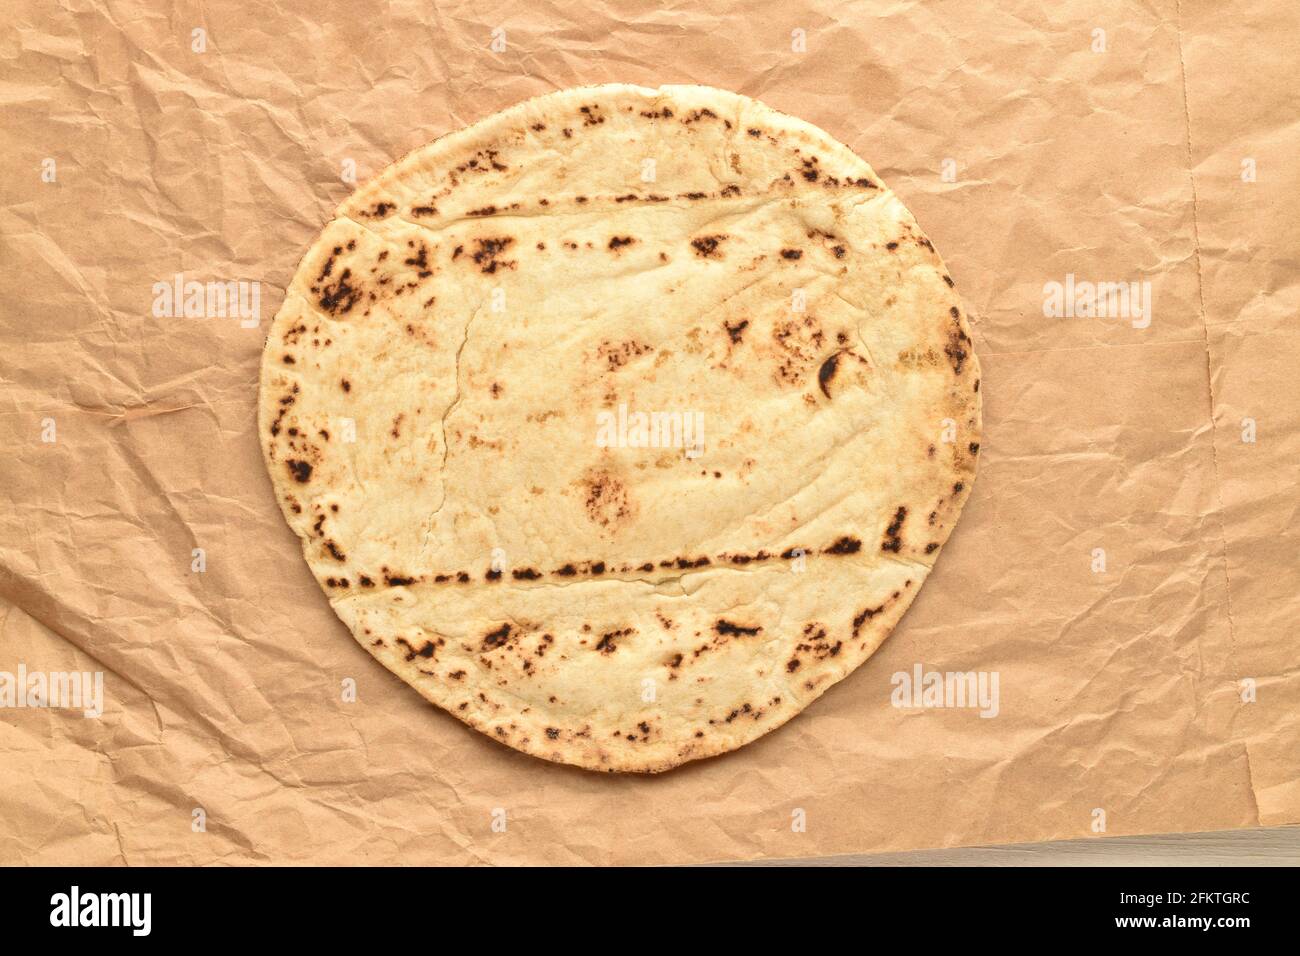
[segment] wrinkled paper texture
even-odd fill
[[[801,856],[1066,838],[1215,829],[1300,823],[1300,400],[1299,7],[1265,0],[1119,2],[860,3],[760,0],[741,5],[344,3],[221,4],[18,0],[0,37],[3,251],[0,306],[0,670],[103,672],[103,717],[58,708],[0,708],[0,863],[648,863]],[[911,209],[946,260],[973,315],[986,399],[981,473],[958,528],[904,623],[872,659],[787,726],[734,753],[655,777],[604,776],[543,762],[498,745],[426,703],[369,657],[329,610],[277,508],[258,448],[254,408],[261,344],[297,262],[340,199],[403,153],[522,99],[559,88],[610,81],[707,84],[735,90],[818,125],[865,157]],[[892,706],[893,674],[925,670],[997,673],[1000,711]],[[1151,320],[1045,317],[1045,283],[1150,282]],[[156,287],[176,278],[257,283],[259,320],[158,315]]]

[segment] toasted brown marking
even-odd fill
[[[827,398],[830,398],[829,385],[831,381],[834,377],[838,368],[840,353],[836,352],[829,356],[822,364],[818,372],[818,378],[820,389]]]
[[[624,366],[632,359],[653,351],[653,347],[634,340],[629,340],[621,342],[604,341],[597,348],[597,356],[605,361],[610,371],[616,370]]]
[[[731,237],[722,234],[697,237],[690,242],[699,258],[719,258],[718,251],[719,244]]]
[[[505,268],[514,269],[517,264],[514,260],[508,261],[499,257],[516,241],[511,237],[475,238],[476,250],[472,253],[471,258],[483,274],[495,274],[499,268]]]
[[[679,557],[675,559],[668,559],[660,562],[660,567],[667,568],[676,568],[680,570],[687,570],[707,566],[711,564],[710,558],[705,556],[695,558]]]
[[[588,518],[594,523],[604,527],[609,527],[623,522],[631,516],[632,506],[628,490],[624,482],[608,471],[594,470],[582,479],[581,484],[585,491],[585,507]],[[604,569],[604,564],[600,563],[601,573]],[[597,573],[593,565],[593,573]]]
[[[407,648],[406,661],[411,661],[418,657],[428,659],[433,657],[436,649],[433,642],[426,641],[420,648],[416,649],[413,644],[403,637],[398,636],[394,642],[401,644]]]
[[[898,506],[892,521],[888,526],[881,547],[882,551],[897,553],[901,550],[902,543],[899,535],[908,512],[906,506]]]
[[[416,274],[421,278],[432,276],[433,272],[429,267],[429,248],[421,242],[419,250],[402,261],[404,265],[413,265],[416,269]],[[415,248],[415,240],[407,243],[409,247]]]
[[[739,344],[742,340],[744,330],[750,325],[748,318],[734,323],[724,321],[724,326],[732,343]]]
[[[714,625],[714,629],[719,635],[728,636],[753,636],[757,634],[762,630],[761,626],[748,627],[736,624],[724,619],[718,619]]]
[[[508,640],[512,630],[512,625],[509,623],[504,623],[498,628],[485,634],[482,641],[481,649],[485,651],[499,647],[505,644]]]
[[[606,655],[611,654],[617,649],[617,640],[633,633],[633,628],[624,628],[624,629],[612,631],[604,633],[594,649],[599,652]]]
[[[825,549],[823,553],[829,554],[844,555],[857,553],[861,548],[861,541],[855,537],[843,536],[838,539],[830,546]]]
[[[955,374],[960,375],[968,355],[965,345],[970,339],[962,330],[956,330],[949,334],[949,341],[945,346],[944,351],[951,363]]]
[[[295,481],[302,483],[307,483],[312,475],[313,467],[310,463],[304,461],[291,459],[286,461],[286,465]]]
[[[323,310],[334,316],[346,314],[361,300],[362,294],[351,282],[352,273],[350,268],[344,268],[334,283],[325,283],[311,286],[311,292],[318,294],[318,303]]]
[[[323,264],[319,275],[317,281],[322,281],[331,275],[336,257],[342,254],[343,250],[342,246],[336,245]]]
[[[858,638],[861,627],[872,618],[884,611],[886,605],[883,603],[877,607],[865,609],[856,616],[853,621],[853,636]]]

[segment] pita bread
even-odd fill
[[[538,757],[602,771],[658,771],[737,748],[783,724],[870,657],[922,587],[970,492],[980,438],[980,375],[963,309],[939,256],[906,209],[864,161],[820,130],[739,95],[703,87],[610,85],[564,91],[525,102],[405,156],[348,199],[301,262],[270,332],[262,365],[259,430],[267,464],[281,507],[330,603],[365,649],[429,700],[495,740]]]

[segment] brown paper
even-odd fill
[[[1300,822],[1300,507],[1300,331],[1300,238],[1299,9],[1267,0],[842,4],[801,0],[675,5],[340,3],[19,2],[0,38],[0,102],[4,133],[0,462],[0,670],[103,672],[104,715],[37,707],[0,709],[0,863],[652,863],[814,855],[1097,836],[1229,828]],[[297,261],[336,203],[395,157],[532,94],[604,81],[702,83],[736,90],[819,125],[863,155],[911,208],[944,256],[974,316],[986,401],[981,473],[960,524],[913,608],[877,655],[789,725],[736,753],[652,778],[603,776],[545,763],[499,746],[427,704],[368,657],[331,613],[277,509],[258,451],[254,407],[260,346]],[[1152,320],[1044,317],[1044,284],[1078,281],[1151,282]],[[1000,711],[892,706],[893,674],[925,670],[998,673]],[[260,320],[157,315],[158,290],[180,274],[186,280],[259,282]]]

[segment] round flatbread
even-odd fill
[[[657,771],[740,747],[789,720],[874,653],[921,588],[970,491],[980,439],[980,375],[961,305],[939,256],[902,204],[863,160],[820,130],[739,95],[704,87],[610,85],[564,91],[524,102],[405,156],[346,201],[301,262],[270,331],[261,372],[260,439],[278,500],[334,610],[371,655],[434,703],[495,740],[535,756],[603,771]]]

